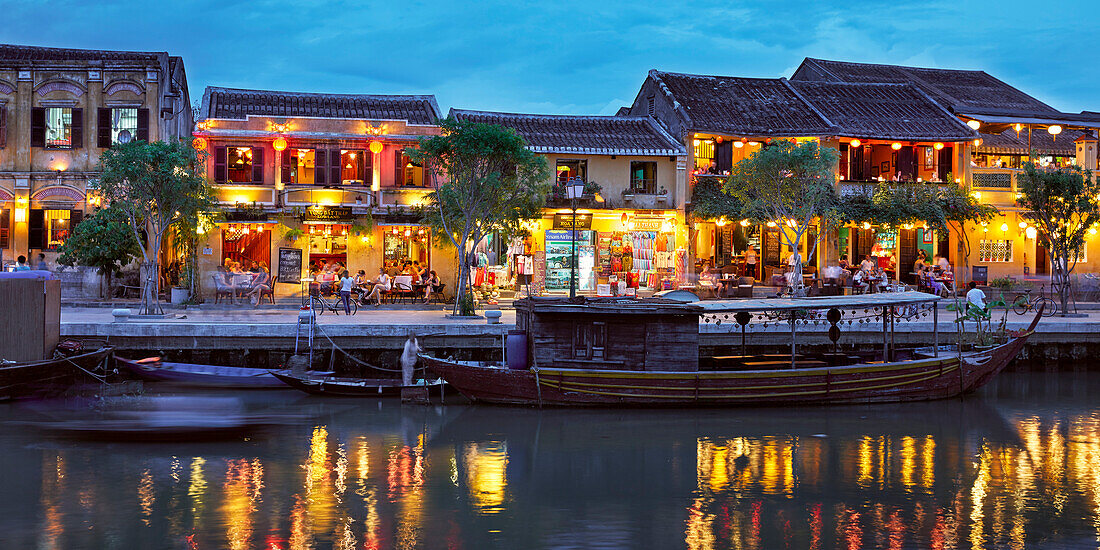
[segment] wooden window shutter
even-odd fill
[[[341,173],[343,160],[339,150],[329,150],[329,185],[340,185],[342,181]]]
[[[263,183],[264,179],[264,163],[263,159],[264,155],[264,147],[255,147],[251,148],[253,156],[252,157],[252,183]]]
[[[31,147],[45,147],[45,125],[46,109],[40,107],[36,108],[32,108],[31,119]]]
[[[77,225],[82,222],[84,212],[81,210],[70,210],[70,235]]]
[[[369,180],[372,176],[373,153],[368,150],[364,150],[357,156],[362,159],[358,164],[357,179],[366,184],[368,184]]]
[[[315,158],[314,181],[317,184],[326,184],[327,166],[327,150],[317,149],[315,151]]]
[[[71,111],[71,147],[74,149],[83,148],[83,108],[73,108]]]
[[[851,179],[849,173],[849,168],[850,150],[849,145],[845,143],[841,143],[839,146],[839,179],[844,180]]]
[[[6,106],[0,105],[0,148],[4,148],[6,145]]]
[[[10,224],[10,209],[2,209],[0,212],[0,248],[6,248],[9,246]]]
[[[148,142],[149,140],[149,109],[137,109],[137,131],[136,140]]]
[[[45,228],[45,211],[41,209],[30,209],[28,217],[28,248],[37,249],[45,249],[46,245]]]
[[[280,180],[283,184],[294,183],[290,182],[292,157],[291,156],[291,149],[288,148],[281,151]]]
[[[110,108],[99,108],[97,111],[96,133],[97,137],[97,147],[102,148],[108,148],[112,145],[111,140],[111,115],[112,113]]]
[[[225,183],[227,180],[227,147],[223,146],[219,146],[214,149],[215,153],[214,158],[214,180],[218,183]]]
[[[939,151],[939,155],[937,169],[938,176],[941,181],[947,181],[948,174],[952,172],[953,146],[946,146]]]

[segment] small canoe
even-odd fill
[[[23,362],[0,362],[0,400],[33,398],[61,392],[71,386],[78,376],[86,376],[80,372],[92,372],[107,359],[112,351],[112,347],[104,347],[99,349],[69,356],[59,356],[51,359]]]
[[[292,374],[289,370],[271,371],[273,376],[287,385],[304,392],[317,395],[340,397],[379,397],[400,396],[403,388],[439,388],[445,383],[441,380],[428,381],[406,386],[396,379],[374,379],[309,375],[300,376]]]
[[[163,382],[194,387],[248,389],[285,389],[285,385],[269,373],[268,369],[219,366],[169,362],[161,362],[158,357],[135,360],[116,357],[117,361],[135,375],[145,380]]]

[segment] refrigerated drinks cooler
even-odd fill
[[[568,292],[572,258],[572,230],[545,230],[546,264],[545,285],[548,292]],[[596,291],[595,265],[595,232],[588,230],[576,230],[577,256],[577,291]]]

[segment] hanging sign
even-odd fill
[[[557,213],[554,215],[553,226],[554,229],[591,229],[592,223],[592,214],[588,213],[577,213],[574,227],[573,214],[569,213]]]
[[[353,222],[355,218],[351,207],[321,206],[310,206],[305,209],[302,220],[308,222],[325,222],[336,223]]]

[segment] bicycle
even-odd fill
[[[1043,307],[1043,317],[1050,317],[1054,315],[1058,312],[1058,306],[1056,302],[1045,295],[1045,285],[1042,285],[1038,295],[1033,297],[1031,295],[1033,289],[1029,288],[1025,290],[1023,295],[1019,296],[1011,306],[1014,312],[1019,315],[1023,315],[1032,310],[1038,309],[1041,304]]]
[[[327,309],[338,315],[344,307],[343,301],[338,294],[333,295],[331,298],[327,299],[318,292],[311,293],[310,306],[318,315],[322,315]],[[349,300],[350,315],[356,315],[358,308],[358,298],[352,296]]]

